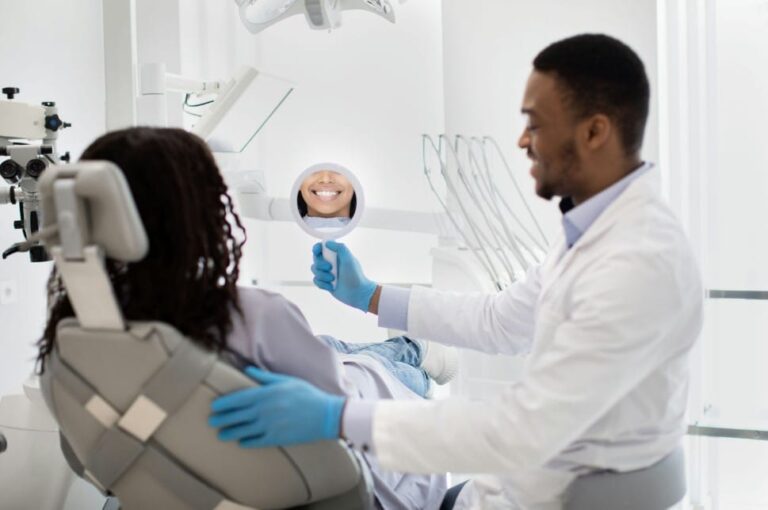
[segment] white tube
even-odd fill
[[[432,192],[440,203],[454,227],[464,241],[467,247],[475,257],[499,290],[503,287],[501,280],[483,245],[487,241],[478,230],[467,213],[461,200],[458,196],[451,180],[447,173],[442,157],[442,138],[438,136],[438,145],[429,135],[424,134],[422,140],[423,170]],[[459,225],[452,212],[435,187],[431,177],[431,171],[427,163],[427,145],[432,147],[440,166],[440,172],[447,186],[448,193],[454,196],[467,226],[474,236],[474,243]]]
[[[9,187],[5,188],[0,188],[0,204],[5,204],[10,203],[13,201],[11,200],[12,190],[11,192],[12,187]]]
[[[220,81],[208,81],[198,80],[175,74],[169,73],[165,73],[165,87],[167,91],[183,92],[193,94],[211,94],[218,93],[222,86]]]

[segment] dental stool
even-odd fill
[[[39,181],[44,223],[39,234],[60,273],[76,315],[57,324],[56,347],[47,359],[41,383],[46,402],[59,425],[62,450],[71,468],[106,494],[118,497],[122,510],[230,510],[299,508],[309,510],[372,509],[373,499],[369,472],[360,457],[339,440],[284,448],[244,449],[217,439],[216,430],[207,425],[210,401],[220,395],[257,384],[222,357],[200,348],[169,325],[157,322],[125,322],[105,270],[104,257],[123,262],[141,261],[148,249],[146,234],[122,172],[108,161],[50,167]]]
[[[564,510],[668,510],[683,499],[686,491],[684,451],[680,447],[655,464],[647,468],[623,473],[608,471],[593,473],[579,477],[570,486],[565,496]]]

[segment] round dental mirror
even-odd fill
[[[292,213],[298,225],[310,235],[324,241],[337,239],[351,232],[361,220],[364,204],[364,195],[360,183],[350,170],[336,163],[326,162],[313,165],[302,172],[295,182],[290,195]],[[332,264],[332,273],[337,277],[336,253],[326,248],[325,242],[323,242],[323,257]]]

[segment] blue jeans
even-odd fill
[[[426,397],[430,384],[429,377],[421,367],[421,349],[418,344],[403,336],[391,338],[383,342],[373,343],[348,343],[326,335],[317,336],[338,352],[346,354],[364,354],[377,360],[392,373],[392,375],[419,396]]]

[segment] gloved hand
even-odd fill
[[[338,438],[340,434],[341,415],[346,398],[323,392],[307,382],[294,377],[272,373],[250,366],[244,372],[262,385],[237,391],[216,399],[211,403],[212,414],[209,419],[209,425],[220,429],[218,436],[221,441],[238,441],[241,447],[254,448],[291,445]]]
[[[315,277],[313,281],[317,287],[328,291],[338,300],[348,305],[366,312],[368,311],[371,299],[377,287],[376,283],[368,279],[363,273],[358,261],[344,244],[327,240],[326,245],[328,249],[337,253],[337,270],[339,279],[334,288],[331,284],[334,279],[331,269],[331,264],[322,257],[322,244],[318,243],[313,246],[313,254],[314,262],[311,269]]]

